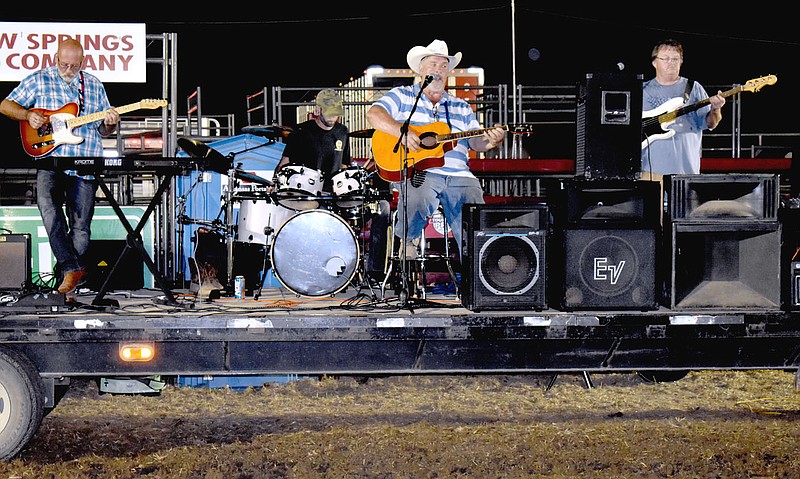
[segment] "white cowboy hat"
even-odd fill
[[[458,65],[462,57],[462,53],[459,52],[454,55],[450,56],[446,42],[437,39],[433,41],[426,47],[420,46],[416,46],[410,49],[407,55],[407,62],[409,66],[415,73],[419,73],[420,62],[426,57],[431,56],[440,56],[448,58],[449,62],[449,69],[452,70]]]

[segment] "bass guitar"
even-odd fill
[[[671,99],[654,109],[642,113],[643,123],[642,134],[644,138],[642,142],[642,149],[647,148],[652,142],[674,136],[675,131],[668,128],[679,117],[710,104],[710,99],[705,99],[689,105],[683,106],[683,98],[677,97]],[[776,75],[770,75],[750,80],[744,84],[720,93],[724,98],[743,91],[757,92],[765,86],[774,84],[778,81]]]
[[[36,108],[32,109],[50,119],[39,128],[34,128],[26,121],[20,121],[20,135],[25,152],[35,158],[40,158],[48,154],[62,144],[79,144],[85,139],[71,133],[75,127],[104,119],[107,110],[77,117],[78,107],[77,103],[69,103],[57,110],[49,110]],[[153,109],[167,106],[168,102],[162,99],[145,99],[138,102],[114,108],[121,114],[140,109]]]
[[[444,165],[444,154],[452,149],[454,141],[480,136],[488,131],[497,127],[451,133],[449,126],[443,122],[435,122],[425,125],[409,125],[409,129],[419,135],[421,149],[416,152],[409,151],[406,157],[403,145],[396,147],[399,138],[376,129],[372,137],[372,150],[379,176],[385,180],[391,182],[400,181],[403,177],[404,158],[408,169],[406,178],[410,178],[411,169],[423,170]],[[505,125],[498,127],[515,134],[531,134],[530,125],[514,126],[510,128]]]

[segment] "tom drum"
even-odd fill
[[[332,176],[332,186],[335,199],[336,205],[343,208],[348,208],[363,205],[366,181],[368,174],[364,168],[358,167],[349,167],[338,172]]]
[[[246,243],[254,243],[264,245],[268,245],[280,226],[296,212],[277,203],[263,199],[243,199],[240,204],[238,217],[236,241]]]
[[[340,292],[352,281],[357,271],[360,254],[358,243],[352,229],[342,218],[326,210],[308,210],[297,213],[284,223],[277,232],[271,247],[271,257],[274,275],[288,289],[298,295],[315,296],[331,295]]]
[[[295,210],[301,210],[314,209],[319,207],[319,201],[317,197],[321,196],[321,191],[323,184],[322,174],[320,171],[307,167],[295,165],[286,165],[276,172],[278,188],[276,196],[282,205]]]

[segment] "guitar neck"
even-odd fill
[[[436,142],[439,143],[475,137],[483,135],[486,132],[498,127],[504,129],[502,130],[508,131],[509,127],[506,125],[496,127],[472,130],[462,132],[458,132],[446,134],[442,134],[436,135]]]
[[[73,118],[67,121],[68,127],[71,129],[76,127],[103,119],[108,110],[97,112]],[[141,101],[126,105],[114,108],[121,114],[140,109],[142,108]]]
[[[705,106],[705,105],[710,104],[710,98],[706,98],[690,105],[685,106],[658,116],[658,121],[661,123],[672,120],[678,117],[696,110]],[[740,92],[744,90],[743,86],[739,86],[721,93],[724,98]]]

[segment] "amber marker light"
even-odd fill
[[[129,343],[127,344],[121,344],[119,350],[119,355],[122,361],[131,362],[146,362],[152,360],[155,354],[155,345],[152,343]]]

